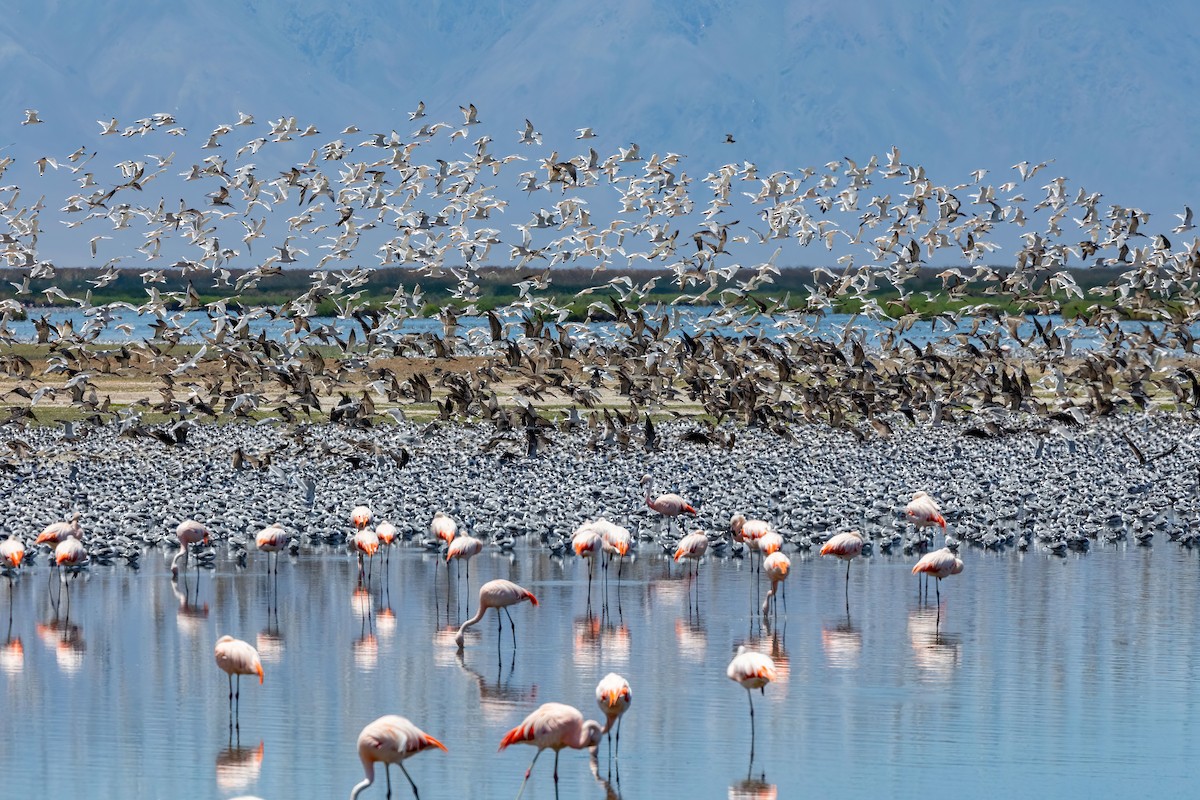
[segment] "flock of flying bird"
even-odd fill
[[[576,708],[556,702],[544,703],[504,736],[499,749],[526,743],[537,748],[517,796],[521,796],[539,756],[546,749],[555,750],[554,783],[558,782],[558,755],[563,748],[590,749],[594,755],[603,735],[615,731],[619,758],[620,721],[632,702],[632,691],[626,678],[611,672],[599,682],[594,696],[606,722],[588,721]],[[653,494],[650,475],[642,477],[645,505],[667,522],[662,542],[675,542],[672,560],[700,563],[712,545],[723,547],[734,541],[752,556],[759,552],[759,568],[771,586],[760,609],[764,617],[770,613],[772,601],[789,574],[791,561],[783,551],[784,539],[767,520],[752,520],[739,513],[732,516],[727,534],[714,537],[701,530],[674,539],[670,537],[671,520],[698,512],[686,499],[676,493]],[[448,750],[444,744],[403,717],[389,714],[366,725],[357,739],[357,750],[366,777],[349,794],[353,800],[374,782],[376,764],[384,764],[389,798],[391,794],[390,765],[397,764],[419,798],[418,788],[402,762],[425,749]],[[593,566],[599,561],[624,560],[635,543],[629,530],[601,517],[581,524],[571,536],[570,546],[577,556],[588,560],[589,607]],[[228,675],[230,726],[240,726],[240,678],[244,675],[264,680],[263,666],[255,646],[225,634],[216,641],[214,653],[217,666]],[[79,512],[69,519],[48,525],[36,538],[35,547],[47,546],[67,588],[68,616],[70,595],[67,575],[85,569],[89,562]],[[511,581],[496,578],[479,587],[477,614],[462,622],[454,641],[461,652],[467,630],[481,621],[489,609],[496,611],[500,647],[503,638],[501,612],[508,618],[515,649],[515,624],[508,608],[524,602],[539,606],[536,595]],[[369,506],[356,506],[349,514],[354,532],[346,537],[347,547],[358,556],[360,585],[381,547],[389,547],[399,540],[397,528],[388,521],[376,521]],[[751,762],[754,754],[754,690],[763,691],[776,677],[776,666],[770,655],[742,646],[727,666],[726,676],[747,690],[751,723]],[[428,546],[445,547],[445,562],[466,561],[468,589],[470,559],[482,552],[484,542],[460,531],[455,520],[439,511],[430,522]],[[924,554],[911,571],[937,579],[938,619],[940,615],[940,580],[963,570],[963,561],[956,556],[957,544],[947,539],[947,546]],[[174,531],[180,548],[170,564],[173,582],[188,566],[191,551],[210,542],[211,532],[202,522],[186,519]],[[938,503],[925,491],[917,491],[904,509],[905,518],[918,530],[947,526]],[[819,554],[846,560],[847,611],[851,561],[863,553],[865,538],[857,531],[848,531],[826,538]],[[276,555],[274,570],[278,570],[278,553],[288,548],[292,535],[277,523],[258,531],[254,544],[268,557],[267,572],[271,573],[270,553]],[[0,566],[11,582],[25,560],[25,545],[17,535],[0,541]]]
[[[43,299],[79,309],[83,322],[38,321],[38,338],[52,347],[44,373],[16,351],[0,355],[11,421],[28,419],[43,402],[69,403],[91,422],[118,421],[125,433],[170,439],[192,419],[264,417],[290,422],[322,409],[336,421],[363,426],[410,403],[436,404],[441,417],[492,421],[504,452],[535,454],[555,430],[538,403],[567,405],[560,424],[593,428],[595,445],[654,444],[650,412],[682,401],[697,407],[697,439],[728,444],[730,437],[712,422],[733,419],[793,436],[793,423],[816,422],[868,436],[888,436],[898,421],[968,419],[976,436],[1004,435],[996,415],[1015,410],[1070,423],[1132,407],[1194,408],[1200,400],[1200,379],[1193,364],[1200,245],[1149,232],[1149,214],[1047,174],[1051,164],[1021,162],[997,182],[978,169],[963,183],[940,185],[899,152],[768,173],[746,159],[695,172],[681,153],[646,153],[636,142],[601,154],[592,128],[578,129],[579,152],[542,148],[542,135],[530,120],[513,136],[516,152],[496,152],[482,112],[467,105],[458,124],[430,120],[422,103],[408,116],[416,130],[366,133],[351,124],[332,136],[289,116],[264,124],[245,112],[196,139],[172,114],[159,113],[128,123],[99,120],[102,145],[25,160],[0,157],[0,176],[20,171],[38,186],[0,185],[0,258],[16,273],[14,298],[0,303],[0,340],[15,341],[6,325]],[[54,281],[59,266],[41,253],[52,228],[56,251],[87,240],[77,259],[100,264],[94,287],[109,285],[123,269],[139,271],[145,303],[101,303],[40,284]],[[928,338],[916,338],[924,299],[911,283],[938,269],[941,290],[952,299],[980,298],[1038,311],[1038,316],[977,301],[932,317]],[[404,323],[425,310],[420,281],[450,275],[456,282],[452,304],[439,309],[442,332],[412,332]],[[522,270],[514,303],[485,312],[480,271],[498,259]],[[241,292],[269,285],[285,269],[310,271],[308,289],[271,306],[245,302]],[[780,260],[819,260],[805,298],[771,295]],[[124,409],[105,396],[106,377],[150,377],[148,395]],[[122,312],[154,317],[153,337],[111,346]],[[596,284],[567,298],[555,290],[555,266],[591,268]],[[395,266],[396,292],[381,308],[370,305],[362,289],[369,275]],[[570,302],[586,302],[594,319],[615,319],[615,337],[598,337],[588,324],[569,321]],[[1077,319],[1046,318],[1078,298],[1098,302]],[[1104,268],[1112,279],[1085,291],[1076,268]],[[821,320],[847,301],[858,311],[850,321],[832,328]],[[71,174],[64,202],[47,204],[41,185],[59,186]],[[649,301],[650,292],[670,285],[680,298],[669,305]],[[627,270],[640,264],[661,271],[647,282],[634,282]],[[414,373],[397,372],[382,358],[416,358]],[[1187,208],[1169,234],[1183,237],[1195,228]],[[280,337],[254,331],[268,319],[289,326]],[[1133,331],[1119,323],[1130,312],[1155,323]],[[160,290],[170,275],[188,279],[186,292]],[[148,410],[169,415],[168,426],[142,425]],[[1010,267],[989,265],[1006,246],[1016,250]],[[29,109],[23,124],[37,130],[48,122]],[[463,315],[487,317],[487,327],[464,328]],[[333,302],[338,320],[317,316],[318,305]],[[467,366],[451,360],[467,352],[482,357]],[[899,296],[883,306],[876,293],[886,288]],[[884,327],[876,342],[859,321]],[[681,318],[679,303],[697,307],[694,319]],[[195,152],[174,149],[201,140]]]

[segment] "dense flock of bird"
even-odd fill
[[[1168,232],[1151,232],[1148,214],[1051,175],[1052,163],[1019,163],[1005,176],[978,169],[963,182],[941,185],[894,147],[887,154],[769,172],[742,158],[694,172],[684,154],[647,152],[636,143],[599,153],[600,134],[588,127],[552,150],[531,121],[513,135],[488,130],[484,113],[469,104],[456,121],[433,121],[422,104],[409,115],[412,130],[366,133],[353,124],[331,135],[290,116],[264,123],[245,113],[198,136],[166,112],[129,122],[99,120],[99,143],[29,159],[4,156],[0,169],[34,184],[0,186],[0,256],[20,274],[14,299],[0,306],[0,338],[25,307],[49,299],[80,309],[83,323],[39,321],[38,339],[52,346],[44,373],[17,352],[0,356],[12,418],[20,422],[44,403],[71,404],[93,423],[118,420],[126,434],[146,433],[144,411],[164,412],[176,424],[223,415],[294,420],[321,408],[347,424],[367,424],[410,403],[437,404],[441,417],[490,421],[502,432],[522,432],[527,453],[546,443],[549,402],[620,438],[672,403],[685,402],[708,420],[732,419],[793,436],[793,423],[818,422],[873,438],[916,420],[968,420],[978,436],[1004,436],[996,416],[1014,410],[1067,422],[1156,406],[1191,410],[1200,398],[1193,333],[1200,257],[1190,208]],[[47,239],[74,260],[98,266],[97,288],[109,284],[121,270],[138,270],[146,291],[144,303],[97,303],[51,286],[35,295],[29,282],[53,280],[58,264],[42,255]],[[933,265],[946,295],[1012,302],[1047,316],[1074,298],[1104,302],[1073,320],[1006,312],[982,302],[939,313],[915,343],[921,297],[908,288],[922,267]],[[496,262],[523,270],[514,303],[480,314],[480,268]],[[440,309],[441,332],[412,332],[404,323],[423,311],[422,279],[453,276],[455,304]],[[284,269],[309,271],[309,289],[271,306],[244,302],[240,291],[264,286]],[[780,263],[819,262],[807,298],[789,298],[770,291]],[[111,402],[101,378],[148,377],[154,387],[129,408]],[[361,289],[369,274],[395,266],[396,292],[383,307],[370,307]],[[154,336],[112,347],[122,312],[154,317]],[[570,297],[555,291],[555,266],[591,268],[596,284]],[[567,321],[570,301],[590,302],[589,313],[615,320],[615,336],[599,340],[586,323]],[[1070,270],[1096,266],[1116,269],[1113,280],[1085,293]],[[849,323],[831,327],[821,319],[847,299],[860,309]],[[399,356],[423,359],[415,374],[398,373],[380,359]],[[264,318],[291,324],[282,337],[252,332]],[[672,305],[644,301],[659,284],[681,293]],[[30,109],[21,129],[35,134],[53,123]],[[443,371],[449,358],[468,352],[484,356],[480,362]],[[662,273],[638,285],[622,270],[660,267]],[[159,291],[168,274],[189,279],[186,292]],[[886,313],[873,291],[891,288],[900,296]],[[467,331],[459,319],[479,313],[489,325]],[[315,316],[326,300],[337,306],[337,320]],[[884,326],[877,340],[857,323],[866,319]],[[45,201],[47,188],[69,192],[61,203]],[[1131,312],[1154,325],[1119,325]],[[681,322],[683,304],[701,311]]]
[[[532,122],[515,134],[516,153],[497,153],[473,104],[457,124],[429,121],[423,103],[409,116],[417,131],[366,134],[351,124],[332,138],[290,116],[264,124],[246,114],[205,134],[194,158],[175,151],[196,138],[170,114],[101,123],[101,145],[21,163],[0,157],[0,172],[33,169],[35,182],[70,173],[77,186],[60,207],[17,185],[0,186],[0,256],[23,273],[14,300],[0,304],[0,339],[17,344],[7,325],[35,302],[29,282],[53,279],[57,265],[39,255],[39,242],[62,224],[63,241],[84,241],[102,287],[121,269],[143,269],[144,304],[102,304],[47,288],[46,297],[79,306],[84,324],[39,322],[48,362],[44,373],[11,347],[0,355],[10,407],[0,474],[0,557],[10,580],[26,570],[59,569],[69,605],[71,574],[170,553],[172,573],[213,566],[218,548],[243,567],[259,550],[278,563],[339,547],[364,570],[393,546],[424,547],[465,563],[486,548],[586,559],[589,588],[596,569],[644,557],[700,564],[751,557],[762,572],[762,615],[776,614],[790,576],[823,555],[846,560],[847,609],[853,558],[903,554],[936,585],[971,563],[967,548],[1060,555],[1164,537],[1189,547],[1200,544],[1200,476],[1194,416],[1200,393],[1193,334],[1200,248],[1148,232],[1148,215],[1047,175],[1051,165],[1022,163],[996,182],[979,169],[965,183],[940,186],[898,152],[766,174],[745,159],[692,175],[682,154],[644,153],[636,143],[602,156],[591,128],[578,129],[579,152],[546,151]],[[629,683],[611,674],[595,690],[603,724],[559,703],[545,703],[504,737],[500,748],[525,742],[545,751],[562,748],[594,748],[632,703]],[[387,715],[364,727],[356,746],[366,774],[351,799],[375,782],[375,764],[398,765],[417,795],[405,759],[447,745],[401,716]],[[906,287],[923,266],[949,263],[938,276],[950,297],[982,295],[1035,307],[1041,317],[970,305],[923,322]],[[770,291],[784,248],[813,247],[831,257],[798,307]],[[460,317],[479,315],[479,270],[497,258],[525,269],[514,304],[483,313],[488,326],[464,331]],[[517,637],[511,606],[539,601],[529,589],[498,579],[479,587],[475,615],[462,621],[457,646],[491,613]],[[265,676],[250,644],[224,636],[215,643],[216,664],[229,675],[231,723],[237,717],[241,675]],[[1049,319],[1065,299],[1085,296],[1068,267],[1118,267],[1120,276],[1094,293],[1103,303],[1077,320]],[[458,305],[440,309],[441,333],[405,330],[422,309],[421,279],[454,275]],[[311,271],[309,290],[274,306],[246,306],[238,295],[288,268]],[[742,649],[726,671],[752,697],[775,677],[769,654]],[[155,398],[115,407],[100,384],[108,377],[150,377]],[[155,317],[154,337],[113,346],[107,326],[126,310]],[[383,308],[369,307],[360,288],[373,270],[395,266],[397,292]],[[572,298],[554,292],[555,265],[590,267],[597,284]],[[832,329],[820,319],[847,298],[884,331],[874,340],[853,319]],[[567,302],[591,297],[590,312],[616,319],[614,338],[568,319]],[[83,419],[56,427],[27,425],[46,403],[70,404]],[[643,302],[660,281],[700,309],[682,322],[679,306]],[[145,141],[166,155],[131,156],[108,168],[109,136],[122,153]],[[605,275],[644,263],[663,271],[647,284]],[[904,313],[887,315],[871,292],[894,286]],[[413,425],[403,408],[436,402],[437,420]],[[1018,247],[1011,267],[988,266],[1008,236]],[[188,292],[164,293],[157,287],[173,272],[189,278]],[[251,333],[266,318],[291,324],[281,337]],[[400,356],[417,364],[402,376],[383,361]],[[1120,322],[1128,311],[1154,322],[1132,329]],[[337,304],[337,322],[316,315],[323,301]],[[1193,230],[1190,208],[1170,234]],[[196,285],[223,298],[202,303]],[[45,124],[31,109],[24,125]]]

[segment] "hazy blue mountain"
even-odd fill
[[[1200,25],[1200,3],[1036,2],[746,2],[731,0],[627,0],[612,2],[425,0],[419,3],[325,3],[312,0],[216,0],[200,3],[94,0],[86,3],[20,2],[0,19],[0,65],[8,79],[0,86],[0,135],[18,157],[67,153],[98,138],[97,120],[116,116],[123,125],[153,112],[170,111],[197,137],[244,109],[263,122],[286,114],[319,125],[325,142],[351,121],[368,131],[414,131],[406,113],[424,99],[431,119],[461,122],[458,106],[474,101],[499,153],[516,149],[516,130],[527,116],[564,156],[584,150],[573,129],[592,125],[602,153],[636,140],[645,152],[685,152],[692,175],[727,161],[751,159],[765,170],[817,165],[845,156],[861,159],[897,144],[908,162],[926,164],[933,179],[953,184],[985,166],[999,184],[1017,161],[1056,159],[1046,173],[1061,174],[1110,200],[1156,212],[1156,227],[1168,227],[1200,183],[1200,160],[1191,157],[1191,142],[1200,124],[1196,69],[1200,54],[1190,33]],[[37,108],[47,122],[33,139],[17,127],[25,108]]]

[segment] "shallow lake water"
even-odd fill
[[[467,610],[466,573],[450,582],[431,554],[412,544],[393,549],[386,570],[377,557],[369,587],[359,585],[355,559],[338,549],[281,559],[277,580],[267,577],[265,557],[253,552],[244,570],[219,551],[216,567],[171,584],[167,550],[149,550],[140,568],[96,566],[79,576],[56,603],[45,558],[1,592],[12,617],[0,656],[4,722],[0,761],[5,797],[140,798],[343,798],[362,777],[354,742],[364,724],[385,713],[404,714],[450,749],[419,754],[406,763],[424,797],[515,797],[534,749],[521,745],[497,753],[500,738],[542,702],[566,702],[599,719],[593,689],[609,670],[627,676],[634,692],[615,764],[602,744],[594,774],[586,752],[564,750],[560,759],[558,797],[674,797],[1187,796],[1194,790],[1191,764],[1198,742],[1198,556],[1159,537],[1154,547],[1096,547],[1084,556],[964,550],[965,571],[941,584],[941,607],[919,598],[912,557],[878,555],[854,562],[846,595],[842,563],[797,552],[777,621],[766,625],[757,610],[749,561],[709,559],[694,582],[649,544],[608,583],[606,612],[602,577],[592,585],[590,615],[585,561],[551,558],[539,544],[519,542],[511,556],[490,547],[470,565],[471,606],[481,581],[504,576],[534,591],[542,605],[515,607],[516,649],[506,622],[500,640],[492,612],[472,631],[460,657],[452,637]],[[225,632],[258,646],[266,681],[242,680],[239,728],[231,733],[226,678],[214,664],[213,644]],[[746,691],[726,678],[725,668],[740,643],[774,655],[780,678],[755,699],[754,761]],[[525,797],[552,798],[552,752],[539,759]],[[412,796],[400,771],[392,770],[394,798]],[[382,773],[363,798],[385,797]]]

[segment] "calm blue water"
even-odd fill
[[[930,796],[1181,797],[1194,795],[1192,756],[1200,742],[1197,612],[1200,566],[1197,555],[1161,539],[1153,548],[1095,548],[1085,557],[965,552],[966,571],[943,582],[940,626],[933,603],[919,601],[909,559],[879,556],[853,564],[847,613],[841,564],[794,554],[785,613],[770,627],[754,612],[749,564],[734,560],[705,562],[696,585],[649,550],[627,568],[619,591],[610,580],[606,615],[597,583],[588,615],[585,564],[519,546],[512,558],[487,549],[472,565],[471,587],[493,577],[510,577],[537,593],[543,605],[515,608],[518,648],[513,650],[506,625],[500,649],[492,616],[468,635],[466,652],[458,658],[452,635],[466,605],[447,596],[446,572],[413,546],[395,550],[385,579],[378,571],[369,591],[356,588],[356,564],[342,552],[307,552],[281,563],[276,591],[256,553],[245,571],[220,558],[216,567],[173,592],[164,551],[150,551],[140,569],[96,566],[72,587],[69,621],[64,597],[55,613],[44,560],[16,582],[0,668],[5,723],[0,756],[5,797],[343,798],[362,776],[354,745],[360,727],[383,713],[400,713],[445,742],[450,753],[424,752],[407,763],[424,797],[515,797],[533,748],[495,752],[502,735],[543,701],[568,702],[595,718],[594,686],[611,669],[629,678],[635,699],[623,725],[619,766],[608,783],[593,776],[586,752],[563,751],[559,797],[926,797]],[[230,735],[225,676],[213,663],[213,642],[226,632],[257,644],[265,664],[265,685],[243,680],[239,734]],[[756,699],[756,752],[751,765],[746,692],[724,676],[729,658],[743,642],[775,655],[781,678]],[[549,752],[538,762],[526,796],[554,798]],[[401,774],[394,770],[396,798],[411,796]],[[602,746],[597,771],[608,777],[607,750]],[[363,797],[384,797],[382,778]],[[689,609],[689,590],[698,592],[699,610]]]

